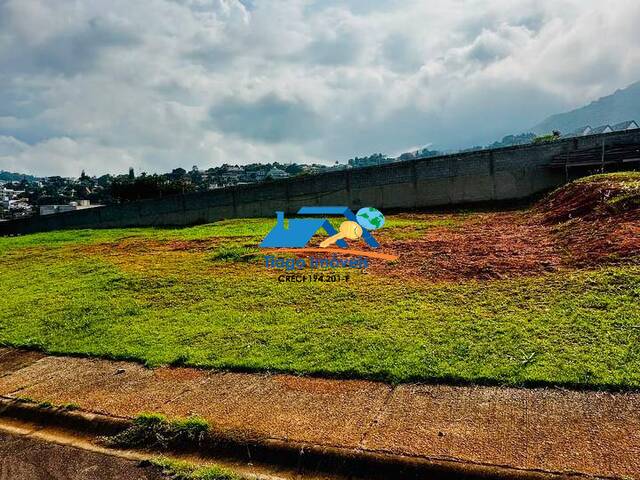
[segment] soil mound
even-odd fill
[[[417,238],[407,239],[387,238],[384,232],[378,235],[382,247],[398,253],[399,261],[393,265],[375,265],[371,271],[426,279],[456,281],[467,279],[483,280],[539,274],[564,268],[589,268],[607,264],[640,263],[640,172],[626,172],[587,177],[568,184],[550,194],[530,210],[523,212],[498,212],[472,215],[458,228],[431,228]]]
[[[569,264],[575,267],[593,266],[605,263],[640,263],[640,172],[625,172],[620,173],[596,175],[573,182],[555,191],[537,205],[534,209],[544,224],[555,226],[555,235],[559,243],[565,250]]]
[[[559,223],[578,218],[586,220],[593,220],[607,218],[614,216],[629,216],[629,214],[640,216],[640,172],[623,172],[619,173],[595,175],[578,180],[562,187],[549,195],[536,206],[535,210],[543,214],[543,218],[546,223]]]

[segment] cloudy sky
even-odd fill
[[[576,107],[640,79],[640,3],[636,0],[451,0],[447,1],[391,0],[0,0],[0,169],[45,175],[78,175],[83,168],[90,174],[119,173],[132,166],[138,171],[160,172],[182,167],[258,162],[331,162],[376,152],[395,154],[421,145],[444,149],[490,142],[505,134],[522,132],[548,115]]]

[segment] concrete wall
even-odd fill
[[[307,205],[346,205],[354,209],[366,206],[373,206],[383,211],[391,209],[409,209],[462,204],[471,202],[520,199],[563,184],[565,180],[565,172],[560,169],[551,169],[547,165],[553,156],[602,146],[603,140],[607,147],[624,144],[640,144],[640,130],[574,138],[541,145],[527,145],[436,157],[368,168],[338,171],[307,177],[299,177],[272,182],[102,207],[41,217],[37,216],[0,223],[0,235],[19,234],[67,228],[107,228],[111,227],[189,225],[236,217],[274,216],[275,210],[283,210],[290,214]]]

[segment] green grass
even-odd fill
[[[163,457],[158,457],[151,460],[151,464],[161,469],[162,473],[169,476],[172,480],[240,480],[244,477],[242,477],[227,469],[217,466],[197,466],[187,462],[170,459]]]
[[[155,413],[142,413],[135,418],[132,425],[123,431],[113,436],[102,439],[105,444],[112,447],[127,448],[151,448],[162,449],[198,446],[211,427],[206,420],[195,416],[184,419],[169,420],[163,415]]]
[[[393,382],[440,381],[524,385],[549,384],[601,388],[638,388],[640,379],[640,267],[623,266],[506,280],[440,283],[353,272],[350,283],[279,283],[276,272],[266,271],[252,246],[274,223],[273,218],[230,221],[184,229],[136,229],[68,231],[0,239],[0,292],[0,343],[41,349],[53,353],[137,360],[149,365],[174,364],[251,371],[274,371],[342,377],[370,378]],[[124,238],[141,241],[195,240],[213,238],[220,242],[213,251],[119,251],[111,248]],[[409,227],[401,218],[389,218],[389,235],[396,235]],[[458,220],[444,219],[431,225],[456,227]],[[102,254],[86,247],[103,243]]]
[[[250,237],[261,238],[269,231],[275,222],[275,219],[261,218],[260,219],[226,220],[206,225],[184,228],[149,228],[65,230],[12,237],[0,237],[0,255],[17,249],[34,248],[58,248],[70,245],[82,245],[121,241],[125,239],[166,240],[194,240],[212,237]]]

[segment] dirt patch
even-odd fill
[[[109,242],[90,245],[85,245],[78,247],[78,251],[94,255],[118,255],[141,254],[159,252],[180,252],[184,251],[199,252],[213,251],[221,245],[230,239],[213,237],[208,239],[186,240],[156,240],[141,238],[127,238],[114,242]]]
[[[640,214],[640,172],[630,172],[592,176],[573,182],[558,189],[539,202],[532,211],[540,214],[544,222],[550,224],[558,224],[576,218],[587,220],[605,219],[631,213]]]
[[[533,210],[531,216],[544,224],[554,226],[554,233],[559,245],[567,254],[567,263],[574,267],[596,266],[605,263],[640,263],[640,173],[617,173],[619,174],[600,175],[577,181],[558,189],[538,204]]]
[[[435,227],[426,231],[420,239],[410,240],[393,240],[381,236],[382,247],[395,251],[399,256],[399,260],[393,264],[376,263],[370,269],[374,272],[401,274],[405,276],[442,280],[503,278],[509,276],[536,274],[555,270],[561,267],[563,262],[561,253],[557,248],[553,233],[550,227],[534,221],[522,213],[485,213],[471,216],[460,228]]]
[[[604,264],[640,263],[640,210],[609,217],[590,220],[576,218],[558,226],[555,233],[559,243],[566,253],[567,257],[566,263],[575,268],[592,267]]]
[[[400,258],[396,264],[376,264],[371,268],[372,272],[438,280],[487,279],[539,274],[563,268],[581,268],[624,263],[640,263],[640,173],[619,173],[591,177],[574,182],[552,193],[528,211],[520,213],[491,213],[471,215],[460,225],[453,228],[437,227],[421,232],[418,238],[402,239],[382,233],[380,237],[383,247],[397,252]]]

